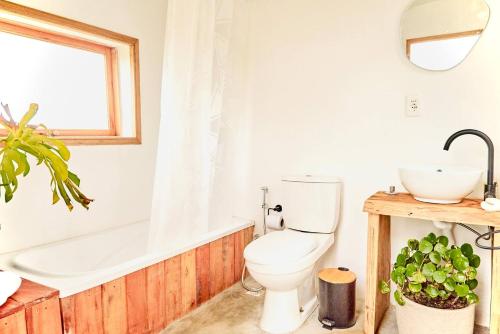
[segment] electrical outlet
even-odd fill
[[[419,117],[420,115],[420,108],[418,98],[417,98],[413,96],[410,96],[406,98],[406,116],[409,117]]]

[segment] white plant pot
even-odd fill
[[[405,306],[396,305],[396,313],[398,329],[398,334],[472,334],[474,329],[475,304],[466,307],[462,309],[453,310],[433,308],[422,305],[403,297],[405,301]]]
[[[22,282],[21,278],[17,275],[11,272],[0,272],[0,306],[4,304],[10,296],[16,292],[19,288]]]

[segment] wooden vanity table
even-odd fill
[[[365,334],[372,334],[376,333],[380,323],[390,303],[391,294],[382,295],[378,289],[379,281],[389,279],[392,264],[391,257],[390,224],[391,216],[468,224],[473,225],[494,226],[500,230],[500,212],[489,213],[480,208],[480,200],[465,199],[462,203],[446,205],[424,203],[415,200],[410,194],[400,193],[392,196],[382,192],[378,192],[366,200],[363,211],[368,213],[367,280],[365,300],[365,319],[364,330]],[[490,334],[500,334],[500,251],[493,251],[492,277]],[[495,246],[500,246],[500,234],[496,234]],[[491,259],[482,258],[484,264]]]

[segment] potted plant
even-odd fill
[[[474,253],[472,246],[466,243],[459,247],[453,245],[449,246],[448,238],[444,236],[437,236],[432,232],[421,240],[409,239],[406,247],[402,248],[396,259],[389,280],[380,282],[380,291],[385,294],[390,292],[390,280],[396,285],[394,296],[397,303],[396,308],[397,323],[400,334],[418,334],[422,333],[431,334],[473,334],[475,304],[480,301],[474,290],[478,284],[476,277],[478,268],[480,264],[480,257]]]
[[[48,170],[51,178],[52,204],[56,203],[62,198],[69,210],[73,209],[73,200],[87,209],[92,200],[86,197],[79,189],[80,183],[78,176],[69,170],[67,162],[70,157],[70,153],[64,143],[52,137],[51,131],[42,125],[29,124],[38,111],[38,104],[31,104],[27,113],[17,123],[13,118],[8,105],[1,104],[4,114],[0,110],[0,123],[7,131],[5,137],[0,137],[0,195],[4,196],[5,202],[10,202],[19,186],[19,178],[27,176],[31,170],[29,157],[36,159],[37,165],[44,165]],[[13,273],[0,271],[0,305],[6,302],[7,298],[17,291],[21,283],[21,278]]]
[[[92,200],[86,197],[79,189],[80,183],[78,176],[69,170],[67,163],[70,157],[70,152],[63,142],[52,137],[52,132],[43,125],[33,125],[29,123],[38,111],[38,104],[31,104],[29,109],[18,123],[13,118],[8,105],[1,104],[5,115],[0,112],[0,125],[7,129],[7,134],[4,138],[0,138],[0,196],[3,192],[5,202],[9,202],[18,188],[20,176],[26,177],[31,169],[28,157],[36,158],[37,165],[45,165],[51,175],[52,204],[56,203],[62,198],[69,210],[73,209],[72,199],[87,209]]]

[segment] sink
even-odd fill
[[[459,203],[474,190],[481,178],[482,174],[482,170],[470,167],[448,166],[413,166],[399,169],[400,178],[403,185],[413,196],[416,200],[429,203],[448,204]]]

